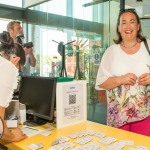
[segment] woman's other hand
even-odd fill
[[[20,62],[20,57],[14,56],[12,57],[11,55],[10,60],[18,69],[19,60]]]
[[[143,74],[139,77],[138,82],[139,85],[149,85],[150,83],[150,74],[148,73],[144,73],[146,74]]]
[[[24,139],[27,138],[27,135],[22,132],[20,128],[16,128],[18,129],[11,130],[13,131],[11,132],[14,136],[13,140],[12,138],[11,140],[14,142],[16,142]]]
[[[136,83],[137,79],[138,79],[136,75],[132,73],[128,73],[126,74],[121,76],[121,84],[124,85],[134,85]]]

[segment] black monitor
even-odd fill
[[[40,121],[43,120],[52,121],[54,116],[54,112],[56,92],[56,78],[44,77],[23,76],[22,76],[21,79],[20,83],[19,98],[20,103],[22,103],[26,105],[26,109],[27,117],[30,116],[30,117],[26,119],[35,122],[36,124],[40,124]]]

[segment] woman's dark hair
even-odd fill
[[[0,51],[4,51],[5,52],[9,49],[14,45],[13,39],[11,38],[9,33],[5,31],[4,30],[1,34],[0,32],[0,40],[1,44],[0,45]]]
[[[142,36],[142,32],[140,19],[138,15],[135,10],[136,9],[127,9],[120,11],[120,14],[119,12],[117,23],[116,30],[118,38],[119,39],[114,39],[114,42],[117,44],[121,43],[122,39],[121,35],[118,29],[118,27],[120,23],[120,18],[122,14],[129,12],[135,15],[136,18],[139,25],[140,25],[139,28],[138,32],[137,33],[137,39],[140,39],[140,41],[144,41],[146,39],[144,38],[146,37]]]
[[[22,46],[16,43],[15,42],[12,48],[11,46],[11,49],[6,52],[6,55],[9,56],[12,54],[14,54],[18,57],[20,57],[20,61],[19,62],[21,66],[24,66],[26,60],[25,55],[25,54],[24,50]]]
[[[13,40],[10,36],[9,32],[3,31],[4,32],[0,33],[0,43],[1,41],[0,47],[0,51],[3,51],[5,55],[9,57],[11,54],[14,54],[18,57],[20,57],[19,65],[20,65],[24,66],[25,62],[25,54],[24,50],[22,46],[18,44],[13,42]]]

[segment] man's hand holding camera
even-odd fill
[[[32,48],[28,48],[24,47],[25,55],[30,54],[28,55],[33,55],[33,49]]]
[[[29,55],[30,59],[30,66],[35,67],[36,63],[36,60],[33,53],[33,49],[31,48],[24,47],[25,54],[26,56]]]

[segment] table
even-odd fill
[[[127,150],[132,147],[135,147],[139,145],[142,145],[147,147],[150,148],[150,137],[137,134],[119,129],[111,127],[97,123],[89,121],[86,121],[84,122],[66,127],[58,129],[54,128],[56,129],[52,130],[52,134],[48,136],[36,135],[27,139],[23,140],[19,142],[9,143],[3,143],[4,145],[13,150],[29,150],[28,147],[29,145],[34,143],[35,144],[42,143],[44,146],[45,147],[39,150],[47,150],[51,147],[51,143],[55,140],[62,136],[70,137],[68,136],[77,132],[89,131],[93,131],[105,133],[108,136],[114,137],[118,139],[119,140],[134,140],[135,145],[133,146],[128,146],[123,149],[123,150]],[[38,129],[42,129],[43,131],[47,126],[51,125],[49,123],[45,124],[45,125],[37,127]],[[92,140],[92,142],[93,142],[99,143],[100,146],[104,146],[104,145],[98,142],[99,137],[98,139],[97,137]],[[69,142],[75,143],[74,140],[71,139]],[[74,145],[77,146],[78,144]]]

